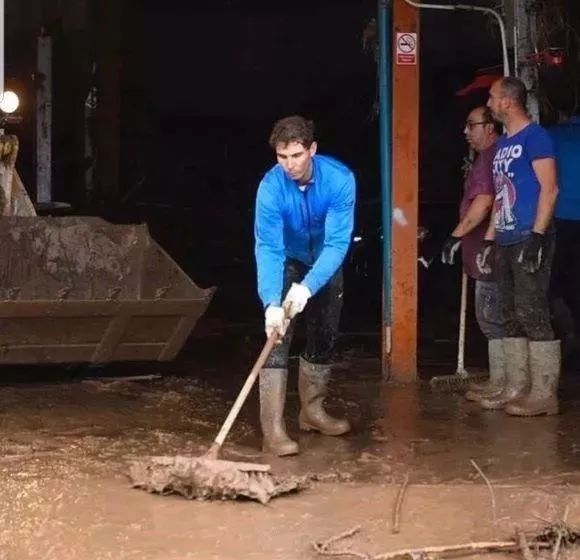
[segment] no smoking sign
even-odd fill
[[[398,32],[396,36],[396,63],[399,65],[417,65],[417,33],[404,33]]]

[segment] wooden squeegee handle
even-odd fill
[[[468,275],[463,271],[462,276],[461,290],[460,311],[460,317],[459,328],[458,343],[457,366],[456,373],[460,375],[466,375],[465,364],[465,346],[466,324],[467,299],[468,291]]]
[[[259,374],[269,356],[277,342],[279,337],[278,333],[274,332],[267,340],[248,377],[225,420],[210,449],[206,456],[216,457],[241,409]]]

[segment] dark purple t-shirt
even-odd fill
[[[478,155],[466,179],[464,186],[464,192],[460,207],[460,220],[464,217],[474,199],[479,195],[488,195],[495,198],[495,191],[493,177],[493,160],[495,152],[495,145],[478,154]],[[476,264],[476,257],[482,246],[484,238],[489,222],[486,218],[481,224],[468,234],[463,237],[461,245],[462,249],[462,257],[464,270],[468,276],[476,280],[493,281],[493,275],[480,273]]]

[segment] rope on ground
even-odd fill
[[[470,462],[484,480],[489,490],[491,499],[492,515],[493,523],[496,525],[497,521],[496,502],[495,493],[492,485],[490,481],[475,461],[471,458]]]
[[[392,533],[396,534],[400,532],[400,523],[401,511],[405,493],[409,483],[409,474],[408,471],[397,495],[393,516],[393,520]]]

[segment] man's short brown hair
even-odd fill
[[[286,145],[293,142],[297,142],[301,144],[306,148],[310,148],[314,140],[314,125],[312,121],[307,120],[300,116],[289,116],[276,122],[272,130],[269,140],[270,145],[274,151],[279,144]]]

